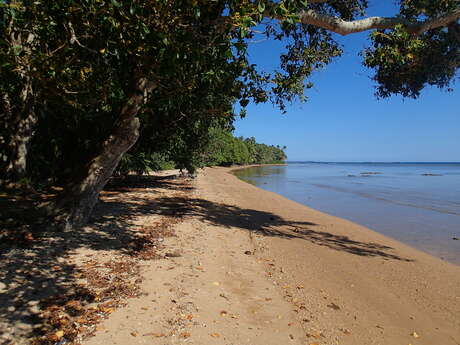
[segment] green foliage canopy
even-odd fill
[[[373,69],[377,95],[383,97],[396,94],[416,98],[427,84],[449,89],[456,77],[460,60],[459,0],[400,0],[400,15],[390,18],[362,18],[368,6],[367,0],[280,0],[161,0],[157,1],[83,0],[42,1],[0,0],[0,168],[8,166],[12,151],[19,152],[28,163],[28,177],[35,181],[65,182],[83,176],[91,164],[104,161],[116,150],[102,148],[119,137],[123,109],[132,107],[134,99],[141,100],[126,123],[141,123],[130,133],[133,144],[139,138],[123,161],[118,172],[140,171],[174,161],[177,166],[192,170],[201,164],[261,163],[283,158],[284,154],[248,141],[234,138],[229,134],[235,115],[233,105],[239,101],[244,116],[246,104],[270,101],[284,111],[286,104],[298,98],[305,100],[305,91],[312,87],[310,76],[341,55],[343,49],[332,32],[343,34],[377,29],[371,33],[372,46],[363,52],[364,64]],[[251,63],[248,50],[251,41],[260,36],[285,43],[278,70],[268,73]],[[149,85],[140,92],[137,87],[142,79]],[[100,166],[102,170],[113,172],[113,167]],[[22,143],[21,150],[10,143]],[[113,157],[112,162],[118,163],[121,157]]]

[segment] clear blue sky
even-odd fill
[[[338,38],[344,47],[344,55],[326,68],[316,73],[313,78],[314,88],[307,91],[308,101],[302,104],[298,103],[288,106],[285,116],[271,104],[248,106],[248,116],[235,123],[235,136],[254,137],[260,142],[270,144],[287,146],[288,160],[347,161],[460,161],[460,86],[457,81],[453,92],[442,91],[435,88],[426,88],[418,100],[404,99],[398,96],[378,100],[374,95],[374,84],[371,79],[372,71],[363,67],[358,53],[365,46],[368,33],[363,33]],[[267,70],[273,69],[279,62],[280,45],[270,41],[252,44],[251,51],[252,60]],[[369,15],[390,15],[393,10],[387,2],[370,8]]]

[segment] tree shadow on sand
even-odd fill
[[[324,246],[339,251],[365,257],[378,257],[390,260],[394,260],[410,262],[414,260],[401,257],[390,252],[394,249],[388,246],[373,242],[364,242],[353,240],[346,236],[338,235],[313,229],[317,224],[305,221],[298,221],[286,220],[276,214],[250,209],[244,209],[236,206],[219,203],[214,203],[203,199],[167,198],[161,198],[157,201],[163,206],[154,211],[160,214],[170,214],[172,211],[177,217],[182,217],[187,215],[196,217],[208,223],[219,226],[230,227],[237,227],[264,236],[277,237],[289,239],[301,239],[309,241],[317,245]]]
[[[137,177],[114,186],[110,186],[103,194],[102,198],[89,225],[79,230],[70,232],[55,232],[46,230],[47,224],[35,223],[25,216],[31,212],[31,204],[21,209],[19,201],[4,194],[0,194],[0,227],[0,345],[9,344],[8,335],[14,336],[36,334],[44,320],[41,314],[44,300],[61,296],[77,299],[83,304],[91,304],[94,300],[94,294],[78,283],[82,267],[74,264],[69,260],[76,251],[82,249],[111,252],[129,257],[135,257],[147,247],[156,244],[155,240],[167,235],[164,231],[185,217],[191,216],[213,225],[230,228],[237,227],[257,234],[288,239],[301,239],[336,250],[364,257],[379,257],[389,260],[412,261],[391,253],[393,248],[376,243],[355,241],[347,237],[313,229],[317,225],[309,222],[285,220],[276,214],[188,197],[187,192],[192,189],[191,185],[183,180],[169,177]],[[139,216],[162,216],[151,219],[164,219],[158,224],[140,224],[136,221]],[[20,234],[14,242],[6,241],[6,237],[1,234],[5,231],[12,231]],[[16,211],[12,223],[9,208]],[[28,234],[32,234],[32,239],[28,238]]]
[[[47,301],[57,304],[61,304],[73,299],[84,305],[95,301],[95,294],[81,283],[82,267],[71,262],[70,259],[77,250],[103,251],[135,259],[148,246],[152,247],[156,239],[166,236],[167,223],[177,222],[176,217],[166,217],[161,224],[155,224],[143,227],[135,222],[137,216],[153,214],[152,209],[160,206],[152,200],[161,193],[182,194],[192,188],[184,180],[167,177],[139,177],[126,180],[116,185],[111,185],[103,194],[89,225],[71,232],[54,232],[33,209],[39,199],[2,193],[0,193],[0,345],[14,343],[28,343],[27,338],[44,333],[43,326],[44,319],[42,313]]]

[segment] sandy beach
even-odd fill
[[[179,177],[176,171],[140,179],[136,184],[104,192],[92,224],[80,231],[67,234],[54,234],[40,240],[36,246],[23,251],[17,249],[8,254],[0,273],[16,271],[15,275],[4,280],[0,321],[0,344],[29,344],[30,332],[38,327],[46,332],[46,336],[37,338],[33,344],[81,343],[89,345],[116,344],[172,344],[273,345],[292,344],[307,345],[358,344],[403,345],[427,344],[460,345],[460,267],[430,256],[354,223],[322,213],[241,181],[232,174],[230,168],[205,168],[193,179]]]
[[[319,212],[238,180],[227,168],[206,168],[197,176],[190,196],[168,201],[184,207],[185,218],[177,227],[176,237],[167,239],[166,247],[181,251],[180,256],[144,268],[145,281],[143,288],[150,296],[131,301],[127,307],[115,312],[103,325],[103,330],[86,344],[173,344],[178,343],[201,344],[453,344],[460,344],[460,268],[416,250],[354,223]]]

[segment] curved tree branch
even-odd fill
[[[305,10],[300,13],[300,19],[303,24],[308,24],[317,26],[344,36],[349,34],[356,33],[373,29],[388,29],[393,28],[397,25],[401,24],[406,26],[409,32],[413,34],[418,35],[431,29],[446,26],[450,23],[455,22],[460,16],[460,7],[443,15],[423,21],[410,21],[401,17],[370,17],[358,20],[350,21],[345,21],[339,18],[325,14],[319,13],[313,10]]]

